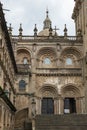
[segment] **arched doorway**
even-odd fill
[[[15,130],[26,130],[27,129],[32,130],[32,122],[28,120],[29,118],[28,117],[29,109],[27,108],[25,108],[21,110],[17,112],[16,111],[15,118]]]
[[[68,98],[68,97],[64,99],[64,111],[65,115],[67,113],[76,113],[76,102],[75,98]]]
[[[42,99],[42,103],[41,107],[42,105],[41,112],[43,114],[54,114],[54,102],[53,98],[47,97],[49,98],[45,97]]]
[[[69,85],[64,86],[61,91],[61,93],[63,97],[63,110],[64,114],[78,113],[79,112],[81,107],[80,100],[78,100],[80,96],[81,98],[81,94],[79,89],[72,84],[67,84]]]
[[[40,99],[41,97],[40,104],[41,114],[55,114],[58,112],[56,110],[58,109],[57,106],[58,108],[57,103],[58,94],[57,91],[56,86],[53,86],[49,84],[44,86],[40,89],[39,88],[39,93]]]

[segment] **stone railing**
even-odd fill
[[[40,75],[46,74],[51,75],[82,75],[82,69],[80,68],[37,68],[36,71],[37,74]]]
[[[60,40],[63,41],[61,40],[66,41],[77,41],[82,42],[82,39],[84,39],[80,36],[66,36],[68,37],[60,36],[55,36],[57,37],[53,36],[52,37],[46,36],[38,36],[34,37],[32,34],[32,36],[24,35],[20,37],[17,35],[13,35],[12,38],[12,40],[23,41],[45,41],[49,40],[54,41]]]
[[[32,65],[28,64],[17,64],[17,69],[19,74],[23,73],[26,74],[30,74],[30,66]]]

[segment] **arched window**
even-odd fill
[[[26,88],[26,82],[24,80],[20,80],[19,83],[19,90],[25,90]]]
[[[44,60],[44,64],[49,65],[51,64],[51,60],[49,58],[45,58]]]
[[[23,64],[28,64],[28,59],[25,57],[23,60]]]
[[[73,63],[72,59],[71,58],[67,58],[66,61],[66,65],[72,65]]]

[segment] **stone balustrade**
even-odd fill
[[[55,75],[53,74],[60,75],[81,75],[82,73],[82,69],[80,68],[37,68],[36,71],[37,74],[46,74]]]

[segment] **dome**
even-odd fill
[[[38,36],[49,36],[49,28],[45,28],[47,29],[44,29],[38,33]],[[52,36],[56,35],[55,34],[55,31],[52,31]],[[57,36],[57,33],[56,34]]]
[[[38,33],[38,36],[49,36],[49,30],[51,29],[52,30],[51,23],[52,23],[48,15],[49,11],[48,13],[48,9],[46,12],[46,17],[43,23],[44,23],[43,30]],[[54,31],[52,31],[52,35],[53,37],[55,35],[56,37],[57,33],[56,30]]]

